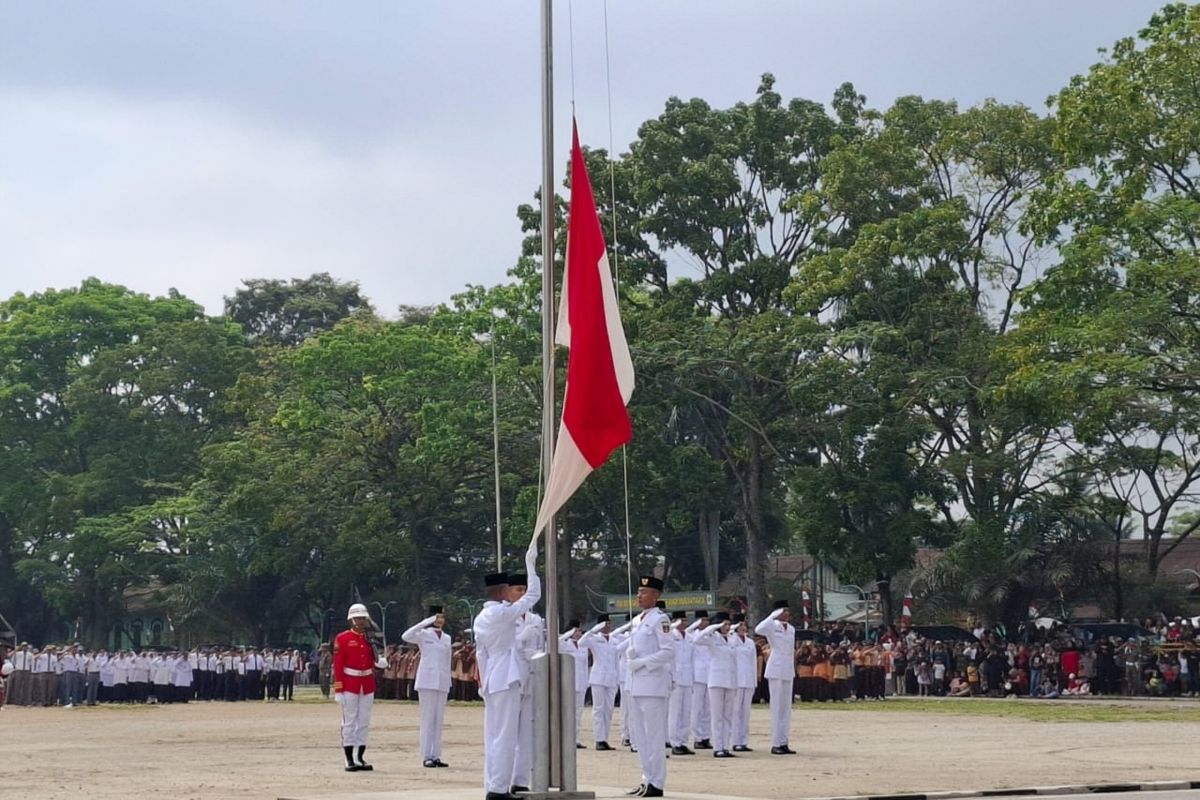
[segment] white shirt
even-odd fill
[[[534,572],[531,558],[527,556],[526,562],[529,584],[525,595],[515,603],[488,601],[474,620],[473,629],[475,634],[477,662],[481,677],[480,690],[486,693],[494,693],[506,690],[524,679],[515,651],[518,619],[535,605],[541,596],[541,582]]]
[[[666,697],[670,695],[674,656],[674,640],[669,629],[669,618],[659,608],[650,608],[642,612],[633,623],[626,648],[628,667],[626,687],[630,696]]]
[[[620,685],[618,669],[619,648],[621,643],[620,639],[593,629],[582,636],[579,641],[579,646],[591,652],[592,664],[588,677],[588,684],[616,689]]]
[[[413,687],[419,692],[423,690],[448,692],[451,685],[451,661],[452,639],[449,634],[433,626],[436,614],[423,620],[404,631],[401,638],[407,643],[417,645],[420,652],[420,657]]]
[[[796,628],[790,624],[777,619],[785,609],[777,609],[755,627],[755,633],[767,639],[770,651],[764,671],[764,676],[769,679],[792,679],[795,675],[795,646]]]

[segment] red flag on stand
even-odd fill
[[[602,465],[614,449],[631,440],[632,430],[627,407],[634,385],[633,366],[618,312],[617,299],[596,204],[576,129],[573,125],[571,187],[566,264],[555,342],[570,348],[563,411],[546,490],[535,523],[534,542],[551,517],[568,500],[592,471]]]
[[[912,621],[914,597],[910,589],[905,595],[903,599],[901,622],[901,628],[906,631],[911,627]]]

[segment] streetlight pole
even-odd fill
[[[473,622],[475,615],[475,605],[471,600],[464,598],[459,598],[459,602],[462,602],[468,609],[469,614],[468,623],[464,628],[464,631],[468,631],[472,634],[471,638],[473,642]]]
[[[400,601],[391,600],[384,604],[378,601],[370,601],[370,604],[376,605],[380,609],[381,623],[381,631],[385,647],[387,645],[386,626],[386,618],[387,608],[394,604],[396,604]]]

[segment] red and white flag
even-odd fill
[[[904,596],[901,614],[901,627],[906,630],[910,628],[912,623],[914,597],[910,589]]]
[[[1027,613],[1029,619],[1036,619],[1039,615],[1039,610],[1036,604],[1032,600],[1029,604]]]
[[[571,188],[566,264],[555,342],[570,348],[562,417],[546,490],[537,516],[531,548],[552,515],[560,509],[593,470],[602,465],[614,449],[631,440],[632,430],[627,408],[634,386],[633,366],[618,312],[617,299],[596,204],[576,129],[573,125]]]
[[[811,626],[811,602],[809,594],[806,590],[802,590],[801,596],[802,612],[802,621],[804,630],[809,630]]]

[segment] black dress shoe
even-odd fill
[[[358,762],[357,767],[358,771],[373,771],[373,766],[364,762]]]
[[[622,739],[621,744],[621,746],[627,747],[631,747],[631,743],[629,739]]]
[[[626,796],[642,796],[646,789],[646,785],[642,784],[632,790],[626,792]]]
[[[671,752],[672,755],[682,756],[689,755],[695,755],[694,751],[683,745],[672,747]]]
[[[730,751],[726,750],[717,750],[712,754],[716,758],[734,758],[735,756]]]
[[[485,800],[520,800],[515,796],[506,792],[502,793],[492,792],[488,792],[486,795]]]
[[[796,754],[796,751],[792,750],[788,745],[784,745],[780,747],[784,754]]]
[[[641,796],[644,797],[664,797],[663,790],[650,784],[647,784],[645,790]]]
[[[348,764],[343,768],[347,772],[355,772],[360,771],[361,768],[356,764]]]
[[[529,787],[524,786],[520,785],[515,785],[511,787],[510,793],[514,795],[521,792],[530,792]]]
[[[440,768],[446,768],[450,766],[448,764],[439,759],[433,759],[434,766]]]
[[[601,741],[596,743],[595,748],[598,751],[611,751],[615,749],[605,741]]]
[[[423,763],[423,767],[428,768],[435,768],[438,766],[435,760],[431,759],[426,759]]]
[[[581,743],[577,743],[576,746],[577,749],[587,749],[586,745],[584,745]]]
[[[752,752],[752,749],[745,745],[736,745],[731,749],[735,752]]]
[[[696,741],[693,745],[695,750],[709,749],[713,749],[711,743],[709,739],[702,739]]]

